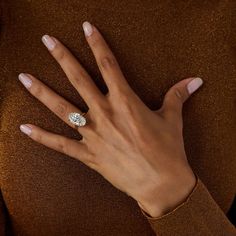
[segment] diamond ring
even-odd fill
[[[69,121],[76,126],[84,126],[86,123],[86,119],[83,115],[87,114],[86,113],[80,114],[76,112],[71,112],[73,113],[69,113],[68,118]]]

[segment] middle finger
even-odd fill
[[[80,94],[90,109],[95,109],[101,104],[105,101],[105,97],[98,88],[87,72],[78,61],[66,47],[60,42],[55,38],[47,35],[43,35],[42,40],[45,45],[56,60],[60,65],[65,73],[72,84]]]

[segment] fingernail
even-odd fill
[[[30,88],[32,84],[32,80],[30,78],[27,74],[21,73],[18,77],[21,82],[26,88]]]
[[[85,21],[82,26],[83,26],[83,29],[86,36],[91,36],[93,32],[93,28],[91,24],[89,22]]]
[[[189,94],[191,94],[197,90],[203,83],[203,80],[201,78],[197,77],[198,78],[195,78],[189,82],[187,86],[187,91],[188,89]]]
[[[42,37],[42,41],[46,47],[50,50],[53,50],[55,48],[56,44],[56,43],[49,35],[45,35]]]
[[[25,125],[20,125],[20,130],[24,133],[28,135],[30,135],[32,131],[32,130],[29,126]]]

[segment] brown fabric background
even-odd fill
[[[0,56],[1,106],[0,183],[2,195],[10,216],[14,232],[18,235],[110,235],[115,236],[122,235],[149,236],[154,234],[148,222],[143,216],[135,201],[116,189],[101,176],[78,161],[56,152],[36,143],[20,132],[19,125],[23,123],[32,123],[51,131],[74,138],[79,136],[76,131],[67,126],[24,89],[16,77],[21,72],[30,72],[64,97],[85,111],[86,105],[41,42],[41,36],[47,33],[57,37],[68,46],[89,72],[98,86],[104,93],[107,91],[92,54],[85,40],[81,26],[83,21],[88,20],[99,28],[115,54],[131,86],[147,105],[152,109],[160,107],[165,93],[170,87],[181,79],[190,76],[201,76],[205,82],[204,86],[184,104],[184,139],[189,162],[193,169],[201,178],[217,203],[225,213],[229,210],[235,194],[236,175],[235,170],[236,137],[235,96],[236,55],[235,50],[235,1],[222,0],[180,1],[168,0],[104,0],[100,1],[90,0],[27,0],[0,0],[1,6]]]

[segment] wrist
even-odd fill
[[[159,187],[144,199],[146,200],[137,201],[137,202],[141,209],[151,217],[160,217],[173,210],[187,199],[190,194],[194,188],[198,179],[191,169],[187,171],[187,173],[178,178],[169,179],[167,183],[163,183],[163,185],[157,186]]]

